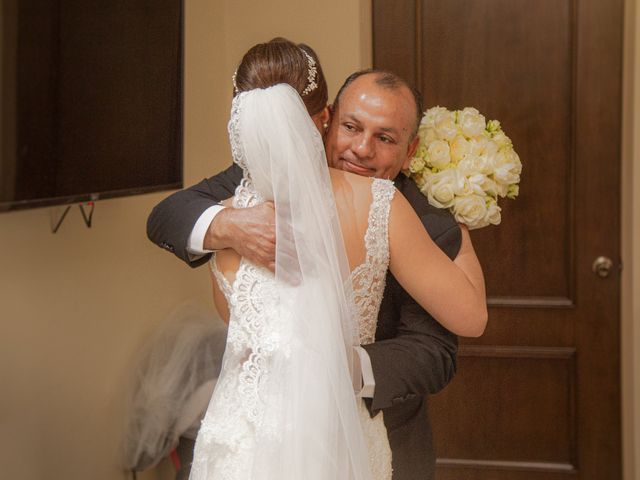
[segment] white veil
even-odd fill
[[[270,427],[257,432],[257,440],[249,478],[271,480],[371,480],[367,450],[362,432],[352,377],[353,346],[359,343],[358,330],[350,291],[349,270],[322,140],[297,92],[289,85],[281,84],[265,89],[258,89],[238,94],[234,99],[229,128],[234,159],[244,169],[246,184],[253,185],[259,197],[274,201],[276,212],[276,267],[275,280],[280,341],[285,347],[269,353],[265,379],[258,386],[266,417],[273,421],[261,423]]]

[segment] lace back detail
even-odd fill
[[[241,135],[239,121],[241,110],[242,100],[244,93],[239,93],[233,98],[230,120],[228,124],[228,130],[230,141],[232,155],[235,163],[243,169],[243,178],[235,191],[233,202],[233,208],[245,208],[265,202],[263,198],[256,190],[253,185],[244,151],[241,142]]]
[[[395,193],[394,183],[388,180],[374,179],[371,186],[372,194],[372,202],[370,206],[367,231],[364,238],[366,253],[364,262],[354,269],[351,276],[353,285],[354,297],[360,321],[360,340],[362,344],[372,343],[375,339],[378,312],[385,286],[386,274],[389,262],[388,222],[391,201]]]
[[[290,320],[278,314],[279,299],[273,274],[267,270],[253,265],[242,259],[234,281],[230,283],[218,268],[214,260],[210,260],[210,267],[229,304],[230,318],[223,368],[211,401],[198,434],[190,478],[194,480],[211,480],[215,478],[234,480],[251,478],[252,463],[261,439],[273,437],[282,418],[267,415],[265,406],[269,401],[268,392],[274,391],[268,365],[279,355],[286,355],[289,347],[286,339],[284,322]]]
[[[373,264],[384,264],[386,269],[389,261],[388,222],[390,209],[390,205],[395,193],[394,183],[388,180],[375,179],[372,183],[372,202],[370,208],[368,220],[368,227],[365,236],[365,243],[367,254],[367,262]]]
[[[244,178],[248,178],[249,175],[247,163],[241,145],[241,138],[239,124],[243,93],[239,93],[233,98],[230,119],[228,125],[228,131],[232,155],[235,163],[239,165],[242,169]]]

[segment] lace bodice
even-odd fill
[[[351,276],[355,303],[359,320],[360,340],[361,344],[366,344],[374,342],[378,314],[385,287],[385,282],[389,261],[388,222],[391,201],[394,195],[395,189],[393,182],[387,180],[375,179],[372,183],[372,200],[369,211],[368,224],[364,240],[365,244],[365,261],[352,271]]]
[[[288,348],[287,332],[295,319],[287,318],[286,295],[277,294],[274,275],[269,271],[241,260],[234,282],[230,283],[217,268],[214,257],[211,262],[211,268],[229,304],[230,319],[223,371],[198,435],[190,479],[197,480],[250,478],[253,454],[260,444],[260,439],[276,435],[278,422],[284,422],[285,418],[265,414],[269,410],[262,407],[270,401],[264,387],[270,382],[268,365],[274,355],[285,355]],[[350,279],[353,286],[353,304],[359,323],[361,344],[374,342],[378,313],[384,290],[389,259],[388,222],[390,206],[395,190],[392,181],[374,179],[371,186],[372,196],[365,238],[365,260],[351,272]],[[391,454],[381,413],[371,420],[363,401],[359,403],[360,418],[368,448],[372,472],[374,480],[391,480]],[[260,203],[262,199],[252,186],[251,180],[245,171],[245,177],[237,189],[233,202],[235,208],[244,208]]]
[[[354,268],[350,275],[353,291],[353,299],[358,319],[361,345],[374,342],[378,314],[385,287],[385,282],[389,261],[388,222],[391,201],[396,191],[392,181],[378,179],[374,179],[371,186],[372,198],[368,216],[368,226],[364,237],[365,249],[365,259],[363,263]],[[238,315],[244,315],[256,308],[257,303],[265,302],[265,298],[251,298],[264,289],[259,283],[270,284],[273,280],[273,275],[242,260],[236,276],[241,279],[232,286],[216,267],[215,260],[211,259],[211,268],[229,305],[233,309],[240,307]],[[250,180],[245,178],[238,187],[233,202],[234,208],[245,208],[262,202],[260,196],[252,189]]]

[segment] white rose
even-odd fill
[[[457,167],[464,175],[469,176],[481,173],[485,175],[489,175],[493,172],[495,160],[493,156],[482,155],[478,156],[471,153],[466,156],[459,162]]]
[[[501,221],[501,209],[493,199],[489,204],[487,208],[487,212],[484,219],[487,224],[499,225]]]
[[[449,141],[453,139],[458,133],[458,127],[456,124],[456,119],[455,112],[451,112],[445,109],[441,109],[434,115],[434,126],[437,136],[441,139]]]
[[[447,169],[427,177],[426,182],[421,191],[426,194],[430,204],[438,208],[449,208],[453,203],[455,198],[456,192],[463,188],[464,182],[464,178],[454,169]]]
[[[486,175],[489,175],[493,173],[496,167],[497,160],[496,159],[496,153],[491,152],[487,151],[484,154],[478,157],[478,171]]]
[[[478,173],[473,175],[468,178],[469,183],[474,193],[481,195],[490,195],[494,196],[498,194],[498,189],[495,181],[482,173]]]
[[[417,173],[423,170],[426,165],[426,163],[424,159],[419,157],[415,157],[411,160],[410,164],[409,169],[411,173]]]
[[[450,153],[450,148],[448,143],[442,140],[436,140],[429,145],[428,150],[428,157],[430,165],[436,168],[441,169],[445,167],[449,164],[451,160]]]
[[[480,156],[484,154],[489,147],[490,141],[486,137],[482,136],[481,137],[473,138],[469,140],[470,152],[473,155]]]
[[[454,163],[458,163],[464,158],[471,152],[471,146],[469,142],[462,135],[458,135],[451,143],[450,147],[451,151],[451,157]]]
[[[466,225],[471,229],[479,228],[487,225],[485,219],[487,212],[486,202],[484,196],[473,195],[462,197],[457,197],[453,205],[453,213],[456,220],[457,221]]]
[[[509,158],[510,162],[514,164],[515,167],[514,167],[513,171],[519,175],[521,174],[522,170],[522,164],[520,159],[517,153],[512,149],[508,149],[507,152],[507,157]]]
[[[485,133],[486,125],[485,117],[475,108],[468,107],[459,112],[458,117],[458,123],[460,126],[463,133],[468,137],[477,137]]]
[[[497,183],[506,185],[510,184],[519,183],[520,179],[521,165],[518,157],[516,156],[508,155],[509,152],[501,151],[496,156],[496,166],[493,172],[493,177]]]
[[[448,112],[447,108],[437,106],[429,109],[425,112],[421,120],[420,125],[431,128],[435,127],[435,118],[440,114]]]
[[[455,112],[451,111],[446,108],[442,107],[436,107],[434,110],[434,115],[433,117],[434,125],[436,125],[444,120],[450,119],[455,121],[456,117]]]
[[[497,145],[498,149],[512,147],[512,143],[509,137],[501,130],[494,132],[491,139]]]
[[[474,175],[479,172],[479,161],[477,156],[472,154],[467,154],[458,164],[457,168],[463,175],[468,176]]]
[[[433,126],[419,126],[418,134],[421,140],[421,144],[427,145],[434,141],[438,139],[438,135]]]
[[[522,169],[522,165],[520,159],[518,155],[513,149],[509,148],[504,148],[499,151],[496,155],[496,166],[509,165],[511,170],[515,173],[519,175]]]

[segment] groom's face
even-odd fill
[[[402,169],[407,168],[417,146],[418,138],[413,136],[416,120],[416,108],[413,96],[409,89],[403,86],[393,89],[383,87],[375,83],[376,74],[366,74],[357,78],[345,88],[333,113],[330,125],[325,138],[325,145],[329,166],[365,176],[394,179]]]

